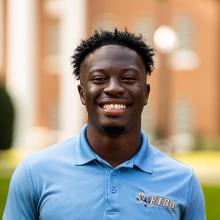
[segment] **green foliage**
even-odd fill
[[[8,149],[11,147],[13,138],[14,122],[15,116],[14,107],[11,99],[7,91],[4,86],[0,83],[0,149],[5,150],[3,149]]]

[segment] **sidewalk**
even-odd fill
[[[172,155],[174,158],[186,164],[191,166],[194,170],[197,176],[200,180],[202,183],[213,184],[220,184],[220,152],[215,152],[204,151],[200,152],[195,152],[184,154],[176,155]]]

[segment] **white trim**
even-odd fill
[[[0,34],[1,32],[0,37],[0,80],[1,78],[1,74],[4,74],[2,73],[3,69],[3,55],[4,51],[2,50],[4,50],[3,46],[4,34],[4,29],[3,31],[4,25],[4,16],[3,9],[4,11],[3,4],[3,0],[0,0]]]

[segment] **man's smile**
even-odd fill
[[[103,107],[105,110],[116,110],[125,109],[126,107],[126,105],[122,104],[104,104]]]
[[[109,116],[120,116],[126,112],[129,106],[130,105],[128,105],[121,103],[116,103],[112,102],[112,103],[99,104],[98,106],[100,107],[103,114]]]
[[[97,102],[98,106],[104,109],[109,110],[116,110],[125,109],[129,107],[133,102],[134,101],[130,101],[126,100],[129,98],[124,99],[126,98],[104,98],[97,100]]]

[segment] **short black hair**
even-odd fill
[[[95,31],[93,35],[87,39],[86,40],[82,40],[75,50],[73,56],[72,54],[72,59],[71,63],[73,67],[73,73],[78,81],[80,77],[80,67],[86,56],[93,51],[102,46],[107,45],[119,45],[127,47],[137,52],[141,57],[143,61],[146,71],[146,75],[150,75],[153,70],[154,64],[153,55],[154,57],[154,49],[147,45],[144,40],[142,35],[141,34],[138,36],[133,33],[129,32],[128,32],[126,28],[125,31],[119,31],[116,27],[114,31],[99,30],[101,31]]]

